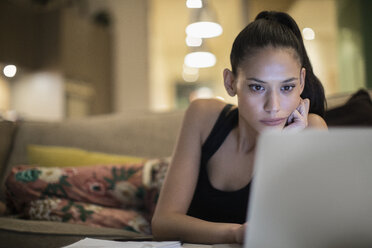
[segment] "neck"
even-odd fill
[[[259,133],[250,126],[244,119],[239,116],[239,119],[237,131],[237,139],[238,141],[237,146],[238,152],[249,153],[255,150],[257,138]]]

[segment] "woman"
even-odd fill
[[[193,101],[186,112],[182,129],[165,182],[162,189],[152,223],[154,237],[160,239],[179,239],[186,242],[197,243],[242,243],[244,235],[248,197],[253,168],[253,163],[256,141],[259,134],[268,129],[277,129],[297,131],[307,128],[327,128],[323,118],[325,99],[322,85],[313,73],[298,26],[289,15],[279,12],[261,12],[252,23],[242,30],[235,40],[230,55],[232,70],[225,69],[223,73],[225,88],[230,96],[237,96],[238,106],[236,107],[214,99]]]

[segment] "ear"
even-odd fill
[[[303,67],[302,66],[300,73],[300,81],[301,93],[301,95],[304,89],[305,83],[306,73],[306,69]]]
[[[234,96],[236,95],[236,91],[235,80],[234,74],[228,69],[224,69],[223,73],[224,83],[225,88],[228,94],[233,97]]]

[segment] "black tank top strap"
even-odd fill
[[[238,108],[232,109],[232,105],[227,105],[221,112],[216,122],[202,147],[199,175],[194,195],[187,212],[188,215],[208,221],[226,223],[237,223],[242,224],[246,222],[246,216],[249,198],[250,183],[243,188],[236,191],[222,191],[213,187],[209,179],[207,167],[208,160],[213,156],[223,143],[228,135],[238,123]]]
[[[205,166],[208,161],[219,148],[222,144],[232,129],[237,125],[238,119],[238,108],[234,109],[235,110],[230,111],[233,105],[228,103],[223,109],[220,114],[208,137],[207,138],[202,147],[201,166]]]

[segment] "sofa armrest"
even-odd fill
[[[360,89],[360,90],[350,96],[345,103],[341,105],[327,110],[324,118],[329,127],[336,126],[372,126],[372,106],[371,93],[364,89]]]
[[[12,147],[14,136],[16,130],[16,126],[15,122],[7,121],[0,121],[0,172],[0,177],[2,177],[4,172],[7,160],[8,160],[10,151]]]
[[[15,122],[7,121],[0,121],[0,173],[0,179],[2,179],[4,175],[3,175],[6,170],[6,165],[9,158],[10,152],[12,147],[14,136],[16,130],[16,126],[17,126]]]

